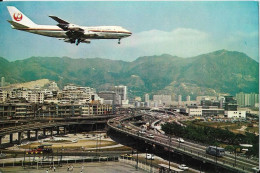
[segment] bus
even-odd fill
[[[208,146],[206,149],[206,153],[214,156],[223,157],[225,154],[225,149],[220,147],[214,146]]]

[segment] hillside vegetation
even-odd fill
[[[146,93],[154,94],[158,93],[163,94],[182,94],[183,96],[190,95],[192,99],[199,95],[216,95],[219,93],[228,93],[232,95],[239,92],[258,92],[259,75],[258,70],[259,63],[250,58],[245,53],[224,50],[220,50],[214,52],[193,57],[187,58],[182,58],[165,54],[158,56],[149,56],[141,57],[132,62],[121,61],[96,58],[92,59],[74,59],[66,57],[33,57],[23,60],[10,62],[5,59],[0,57],[0,76],[4,76],[8,82],[15,83],[26,82],[41,79],[47,79],[56,81],[60,87],[68,83],[73,83],[84,86],[88,86],[103,90],[111,86],[122,84],[128,86],[129,95],[142,96]]]

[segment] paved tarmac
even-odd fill
[[[65,164],[64,163],[62,167],[56,167],[56,170],[51,169],[46,167],[44,168],[39,167],[38,171],[35,166],[35,168],[22,168],[21,166],[0,168],[0,173],[14,173],[12,172],[19,173],[55,173],[53,172],[62,173],[142,173],[146,172],[139,169],[137,170],[131,165],[120,162],[94,162],[96,163],[91,162],[93,163],[75,164]]]

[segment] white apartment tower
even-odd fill
[[[5,85],[5,77],[2,77],[1,80],[1,87],[4,87]]]
[[[182,95],[178,95],[178,102],[182,102]]]
[[[128,104],[127,93],[127,86],[119,85],[120,86],[115,86],[114,89],[115,93],[121,96],[122,104],[123,105],[127,105]]]
[[[186,101],[190,101],[190,97],[189,95],[186,97]]]
[[[149,94],[145,94],[145,102],[147,102],[148,104],[149,100]]]

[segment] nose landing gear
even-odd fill
[[[118,42],[118,44],[122,43],[119,41],[122,39],[119,39]]]

